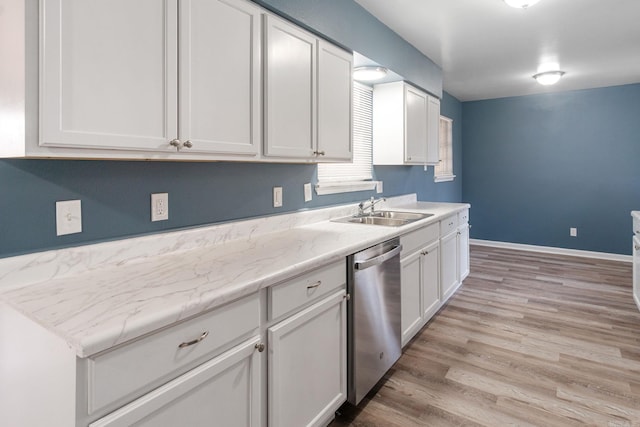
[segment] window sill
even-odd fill
[[[456,175],[441,175],[443,176],[438,176],[434,177],[434,182],[436,183],[443,182],[447,182],[452,181],[455,179]]]
[[[350,182],[326,182],[315,184],[315,190],[318,195],[325,195],[352,192],[373,190],[376,188],[378,181],[354,181]]]

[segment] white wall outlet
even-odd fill
[[[273,207],[282,207],[283,205],[283,192],[282,187],[273,187]]]
[[[571,227],[570,230],[570,236],[573,237],[577,237],[577,228]]]
[[[381,181],[377,181],[376,184],[376,192],[379,193],[383,193],[383,182]]]
[[[308,183],[304,184],[304,201],[307,202],[311,201],[312,199],[312,190],[311,183]]]
[[[168,193],[155,193],[151,195],[151,221],[157,221],[168,220],[169,218]]]
[[[78,233],[82,232],[81,200],[70,200],[66,201],[56,201],[56,230],[57,236]]]

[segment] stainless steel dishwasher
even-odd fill
[[[401,323],[400,252],[402,248],[397,238],[377,245],[350,256],[348,264],[348,291],[351,297],[348,307],[348,395],[347,400],[356,406],[401,355]]]

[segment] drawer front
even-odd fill
[[[458,224],[461,225],[469,222],[469,209],[466,209],[458,213]]]
[[[445,236],[457,229],[458,223],[458,216],[457,214],[448,217],[440,221],[440,238]]]
[[[439,228],[438,223],[433,223],[433,224],[407,234],[400,236],[400,241],[402,245],[402,257],[410,255],[417,250],[425,247],[425,246],[438,239],[439,235]]]
[[[113,350],[98,355],[89,359],[87,376],[88,380],[88,412],[91,413],[119,400],[124,397],[133,398],[137,393],[144,392],[146,387],[160,379],[169,380],[172,373],[176,376],[186,369],[192,367],[193,362],[206,360],[207,356],[212,357],[227,344],[231,343],[258,331],[260,315],[259,295],[257,293],[202,315]]]
[[[325,295],[338,289],[346,287],[346,261],[333,263],[277,285],[273,286],[268,289],[269,301],[269,307],[268,311],[270,320],[275,319]]]

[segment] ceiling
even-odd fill
[[[465,101],[619,85],[640,82],[640,0],[542,0],[527,9],[515,9],[498,0],[354,0],[377,18],[443,68],[443,86],[446,91],[460,100]],[[541,86],[532,77],[542,62],[555,62],[566,74],[555,86]]]

